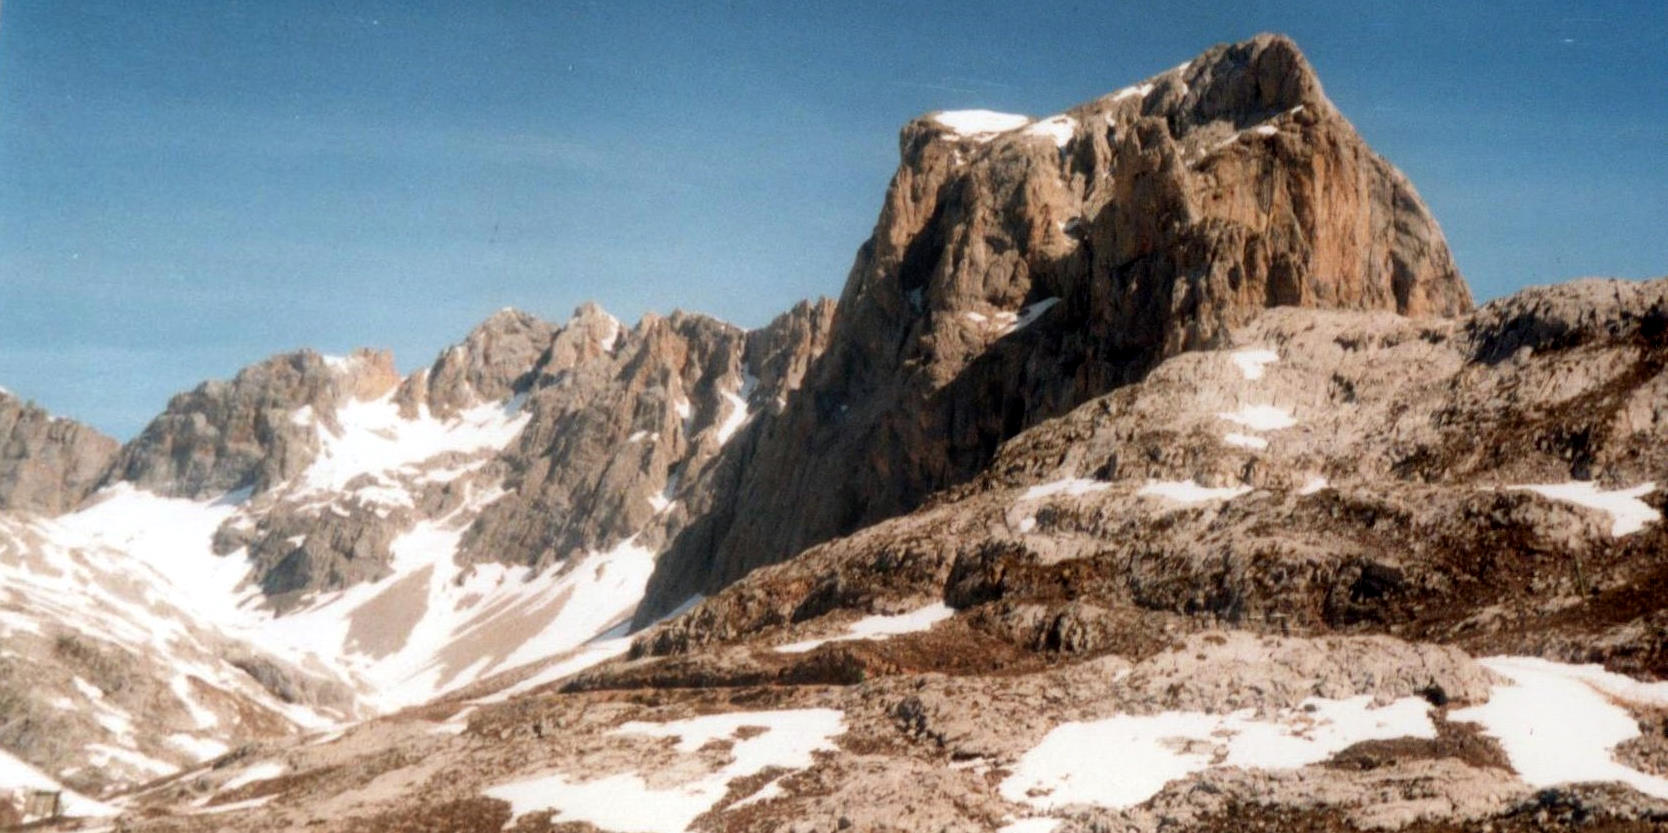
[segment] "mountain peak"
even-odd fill
[[[412,415],[417,404],[422,403],[437,417],[450,417],[461,409],[485,402],[502,401],[521,389],[539,356],[548,349],[557,332],[556,326],[525,312],[507,307],[494,313],[471,330],[464,340],[444,350],[429,367],[407,379],[398,396],[403,412]]]
[[[666,557],[640,621],[698,591],[709,592],[760,565],[913,508],[930,493],[971,477],[1017,432],[1135,379],[1169,355],[1216,346],[1267,307],[1287,306],[1388,311],[1411,316],[1454,316],[1471,310],[1471,298],[1436,223],[1404,176],[1374,153],[1328,101],[1309,63],[1289,38],[1264,35],[1208,49],[1192,60],[1046,119],[973,111],[928,114],[903,127],[900,160],[871,238],[861,249],[842,293],[828,349],[806,376],[804,394],[789,403],[776,447],[759,448],[730,517],[742,518],[715,539],[681,543]],[[670,578],[695,573],[677,564],[716,564],[699,587]],[[821,450],[807,462],[803,448]]]

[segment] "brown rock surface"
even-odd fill
[[[0,389],[0,511],[18,511],[57,514],[76,507],[101,481],[119,449],[116,441],[83,424],[52,416],[38,407]]]
[[[808,372],[804,390],[761,438],[719,527],[674,544],[639,620],[644,621],[696,590],[711,592],[758,566],[914,507],[933,491],[974,476],[1008,436],[1145,374],[1157,361],[1182,351],[1224,345],[1229,332],[1271,305],[1382,310],[1414,316],[1450,316],[1469,312],[1471,301],[1437,226],[1406,179],[1370,150],[1323,94],[1311,69],[1288,39],[1263,35],[1248,42],[1214,48],[1188,64],[1028,127],[996,134],[962,134],[930,115],[909,124],[901,136],[902,159],[873,235],[860,251],[840,301],[828,350]]]

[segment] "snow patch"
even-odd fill
[[[833,637],[809,640],[775,647],[774,651],[781,653],[804,653],[830,642],[870,640],[881,641],[893,636],[929,630],[934,624],[952,617],[955,610],[942,603],[936,603],[905,614],[868,616],[850,625],[846,634]]]
[[[298,478],[302,492],[339,493],[346,489],[349,482],[365,474],[380,479],[400,472],[413,473],[422,462],[447,452],[470,453],[503,449],[518,435],[530,417],[513,399],[510,404],[487,403],[463,411],[447,421],[428,416],[426,407],[420,405],[417,419],[402,418],[392,392],[372,401],[351,401],[337,410],[338,432],[318,424],[320,454]]]
[[[1508,488],[1531,491],[1551,499],[1565,501],[1607,512],[1612,516],[1611,536],[1619,537],[1641,531],[1646,524],[1660,520],[1661,513],[1639,499],[1655,491],[1655,482],[1648,482],[1626,489],[1602,491],[1592,481],[1573,481],[1561,484],[1537,484],[1512,486]]]
[[[1244,379],[1252,381],[1258,380],[1263,377],[1266,365],[1279,361],[1279,354],[1273,350],[1267,349],[1240,350],[1230,354],[1230,358],[1240,369]]]
[[[725,796],[731,782],[774,767],[800,771],[814,764],[814,751],[833,749],[832,739],[845,731],[844,714],[831,708],[780,711],[726,713],[664,723],[627,722],[613,734],[678,738],[677,751],[688,756],[712,740],[731,739],[730,763],[706,776],[667,789],[651,787],[641,774],[630,772],[612,774],[586,781],[571,781],[559,772],[490,787],[482,794],[511,803],[512,820],[533,812],[555,810],[553,821],[583,821],[603,829],[652,833],[681,833]],[[764,728],[763,733],[740,737],[742,728]]]
[[[1156,795],[1168,782],[1217,766],[1257,769],[1292,769],[1324,761],[1344,748],[1363,741],[1404,737],[1435,738],[1437,733],[1428,714],[1431,705],[1420,698],[1404,698],[1378,708],[1369,694],[1343,700],[1310,698],[1297,708],[1281,710],[1264,719],[1251,709],[1224,715],[1173,711],[1144,716],[1120,715],[1101,720],[1060,724],[1021,758],[999,788],[1003,798],[1047,810],[1082,803],[1114,808],[1132,807]]]
[[[1224,436],[1224,442],[1230,445],[1256,450],[1262,450],[1267,448],[1269,442],[1263,438],[1240,433],[1229,433]]]
[[[463,530],[426,520],[393,541],[392,574],[377,582],[361,584],[322,599],[303,610],[263,623],[261,644],[284,648],[287,655],[325,663],[372,685],[366,700],[383,712],[423,702],[497,672],[568,652],[629,617],[641,597],[654,564],[654,554],[631,538],[609,550],[576,557],[566,571],[536,574],[528,568],[492,563],[461,567],[454,557]],[[420,611],[390,647],[381,647],[376,630],[384,608],[397,603]]]
[[[1298,494],[1306,496],[1314,494],[1328,487],[1329,484],[1327,478],[1318,475],[1310,478],[1298,491]]]
[[[940,125],[949,129],[961,137],[989,141],[994,135],[1011,131],[1025,126],[1031,123],[1031,119],[1025,115],[1010,114],[981,109],[945,111],[934,114],[931,118]]]
[[[1220,418],[1243,425],[1253,430],[1262,431],[1285,429],[1299,424],[1289,410],[1265,404],[1263,405],[1245,405],[1235,412],[1226,412],[1217,414]]]
[[[0,749],[0,796],[13,792],[37,790],[60,792],[64,815],[75,817],[105,817],[118,815],[119,809],[111,805],[93,800],[73,791],[67,790],[55,780],[29,764]]]
[[[604,353],[613,353],[618,344],[624,328],[620,321],[611,314],[603,313],[607,320],[612,325],[608,333],[599,339],[599,346]]]
[[[1103,481],[1081,478],[1067,478],[1033,486],[1021,495],[1020,501],[1038,500],[1060,494],[1079,496],[1108,489],[1111,484]]]
[[[244,769],[235,776],[218,787],[219,792],[231,791],[255,782],[273,779],[281,776],[289,770],[282,762],[272,761],[256,763]]]
[[[721,395],[730,407],[717,431],[717,439],[720,445],[726,444],[747,421],[751,416],[748,401],[758,382],[757,378],[744,371],[740,388],[735,392],[724,391]]]
[[[1523,781],[1536,788],[1565,783],[1618,781],[1652,797],[1668,799],[1668,779],[1639,771],[1614,759],[1615,746],[1640,734],[1637,721],[1617,700],[1655,707],[1668,706],[1668,683],[1645,684],[1595,665],[1566,665],[1537,658],[1505,656],[1478,660],[1483,666],[1511,680],[1511,684],[1494,687],[1487,703],[1449,713],[1448,721],[1480,723],[1484,732],[1498,739],[1511,764]]]
[[[1013,332],[1024,329],[1029,326],[1060,301],[1059,297],[1050,297],[1023,307],[1017,315],[1010,313],[1002,313],[1007,317],[1000,335],[1006,335]]]
[[[1110,100],[1116,102],[1131,98],[1143,98],[1152,92],[1155,85],[1152,83],[1144,83],[1126,87],[1118,90],[1111,95]]]
[[[170,744],[191,756],[193,760],[200,763],[217,758],[227,753],[230,749],[228,745],[218,740],[201,738],[187,734],[179,733],[168,736],[167,740]]]
[[[1204,487],[1189,479],[1189,481],[1150,481],[1138,491],[1137,495],[1158,497],[1181,503],[1196,503],[1209,501],[1233,499],[1247,493],[1252,489],[1248,486],[1230,487]]]
[[[1030,124],[1024,131],[1024,135],[1050,138],[1058,148],[1064,149],[1075,134],[1077,122],[1071,116],[1057,115]]]

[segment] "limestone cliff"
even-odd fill
[[[1182,351],[1213,347],[1265,307],[1288,306],[1389,311],[1411,316],[1451,316],[1469,311],[1472,302],[1436,224],[1405,177],[1369,149],[1325,95],[1312,69],[1289,39],[1264,36],[1216,48],[1158,76],[1040,121],[978,112],[928,114],[903,128],[901,159],[873,235],[861,248],[839,303],[828,350],[808,372],[804,388],[763,432],[721,527],[677,543],[662,564],[640,622],[696,590],[713,591],[756,567],[917,506],[929,493],[977,474],[1003,439],[1142,375],[1159,360]]]

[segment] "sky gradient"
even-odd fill
[[[178,392],[274,353],[306,346],[336,354],[360,345],[392,348],[403,372],[422,365],[498,307],[512,305],[560,322],[580,302],[594,298],[624,320],[681,307],[755,327],[802,297],[838,294],[857,247],[869,233],[897,158],[896,130],[911,117],[931,110],[979,107],[1045,116],[1180,63],[1212,44],[1275,30],[1292,35],[1316,67],[1329,95],[1372,146],[1409,174],[1442,225],[1460,268],[1480,299],[1582,275],[1659,276],[1668,269],[1668,5],[1651,2],[1402,3],[870,3],[358,2],[175,2],[6,0],[0,8],[0,386],[126,440]]]

